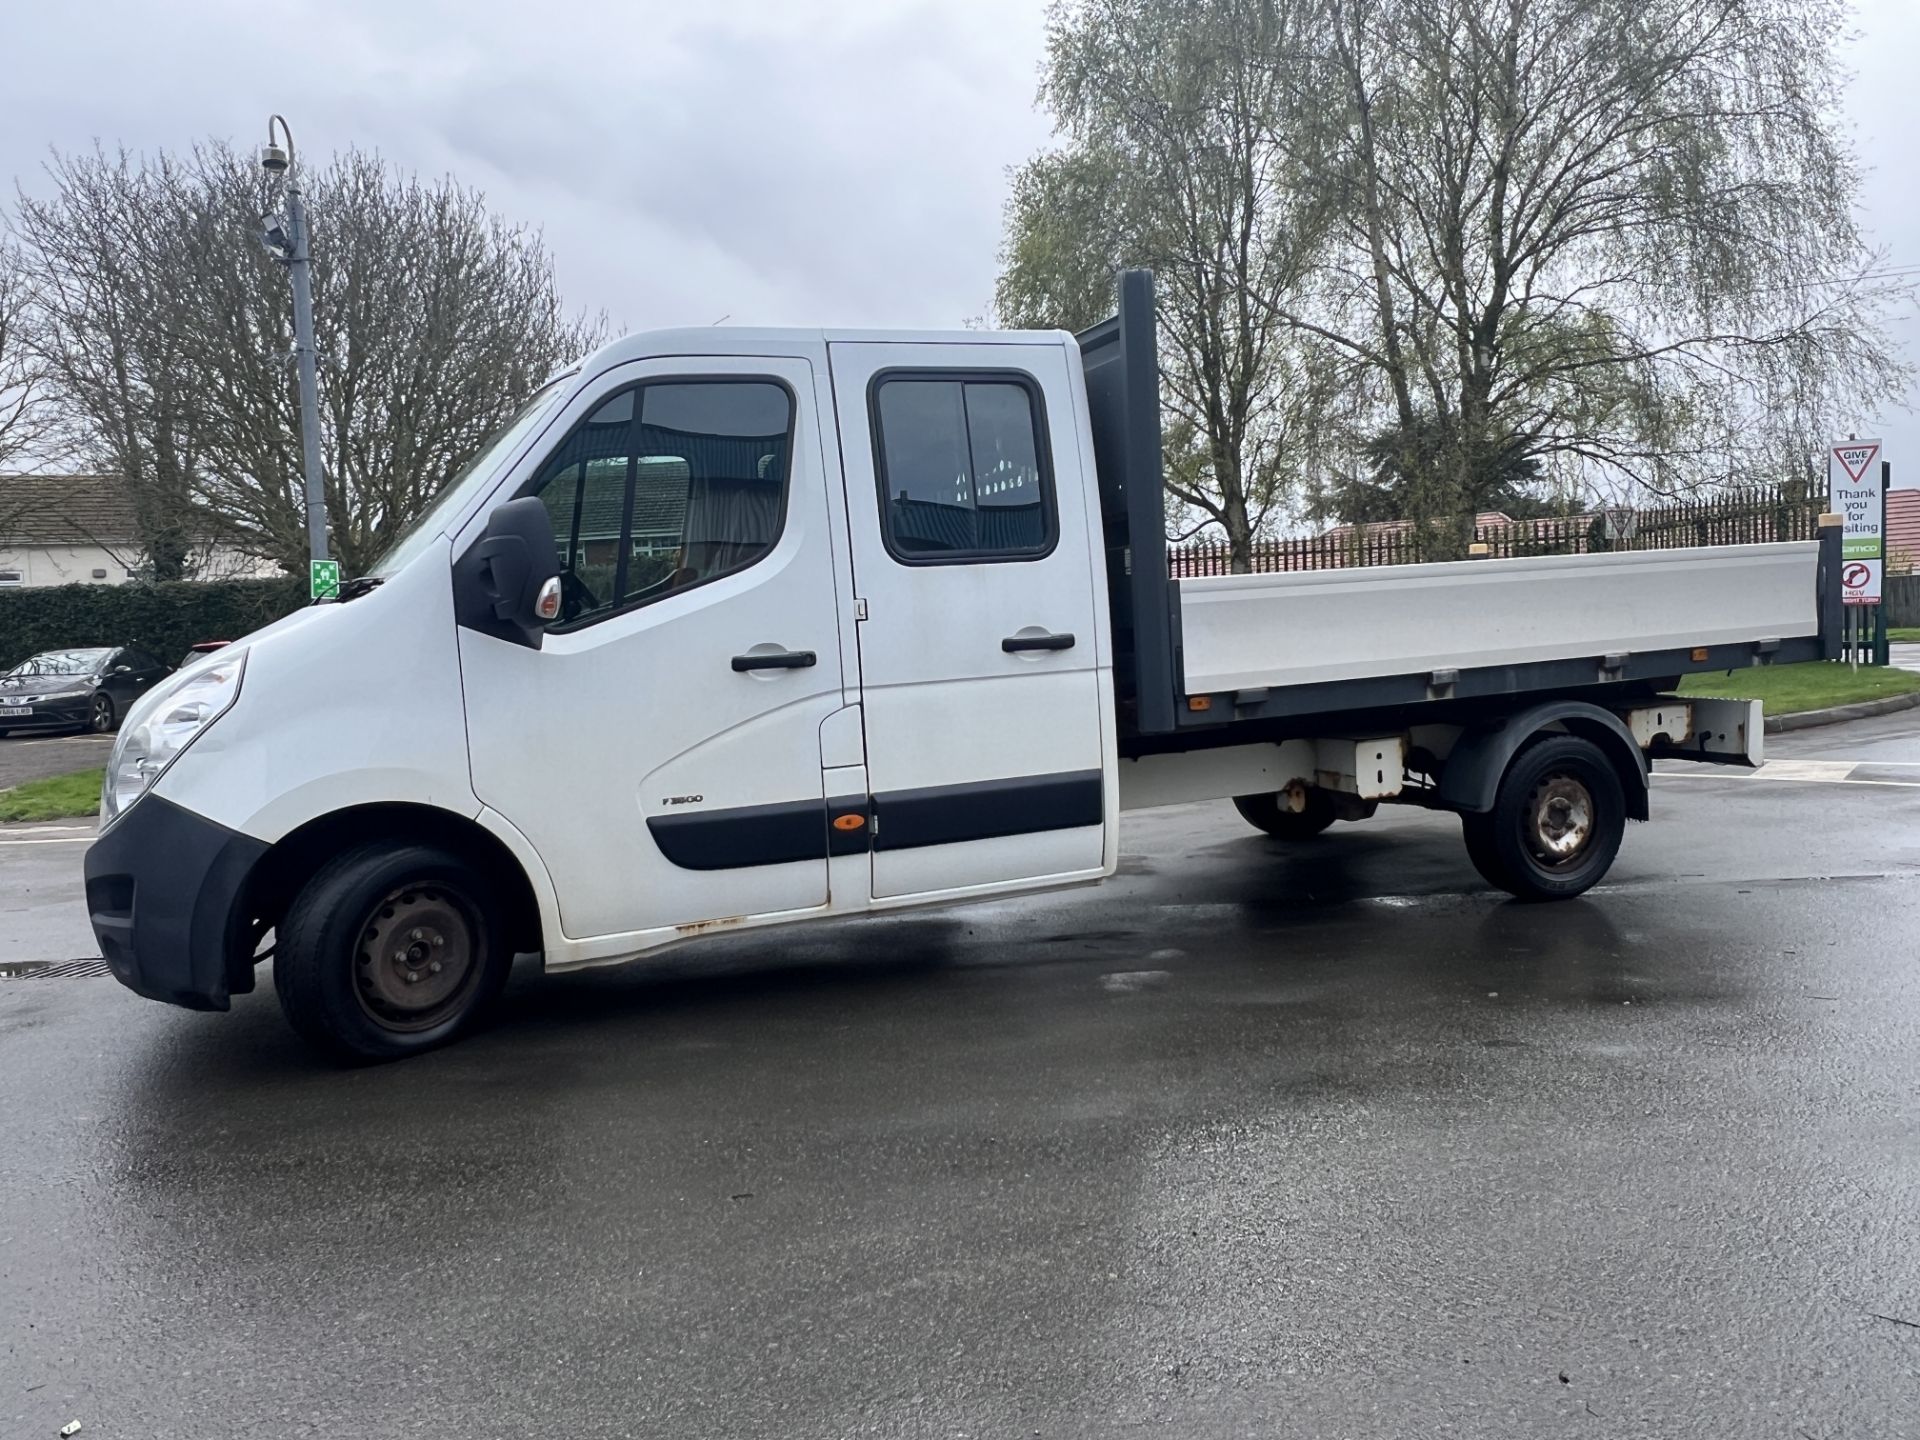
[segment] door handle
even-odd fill
[[[809,668],[817,664],[817,657],[814,651],[781,651],[768,653],[737,655],[731,658],[731,667],[734,672],[741,673],[760,670]]]
[[[1015,653],[1031,651],[1064,651],[1075,646],[1075,636],[1071,633],[1059,633],[1033,636],[1012,636],[1004,638],[1001,643],[1002,650],[1007,653]]]

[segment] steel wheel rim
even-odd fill
[[[364,1013],[384,1029],[407,1034],[432,1029],[460,1013],[482,969],[483,947],[476,913],[465,897],[446,885],[423,883],[396,888],[368,913],[360,925],[354,958],[353,990]]]
[[[1577,863],[1584,855],[1595,833],[1594,804],[1591,792],[1582,780],[1567,774],[1552,774],[1541,781],[1529,799],[1527,835],[1528,847],[1537,862],[1549,869],[1564,869]]]

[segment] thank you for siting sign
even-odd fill
[[[1881,465],[1881,444],[1878,440],[1850,441],[1833,443],[1829,452],[1830,506],[1843,520],[1842,553],[1842,582],[1844,603],[1859,605],[1878,605],[1881,601],[1884,560],[1884,502]]]

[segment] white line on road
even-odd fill
[[[1742,780],[1746,781],[1771,780],[1787,783],[1800,783],[1872,786],[1891,788],[1920,788],[1920,781],[1905,781],[1837,778],[1803,775],[1766,775],[1759,771],[1747,772],[1737,775],[1706,773],[1689,769],[1689,771],[1656,771],[1656,779],[1691,779]]]
[[[0,846],[16,846],[78,844],[91,843],[92,836],[73,836],[62,838],[15,839],[0,839]]]

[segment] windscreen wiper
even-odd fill
[[[337,601],[343,603],[369,593],[384,583],[384,577],[370,575],[357,577],[346,581],[340,585],[337,596]]]

